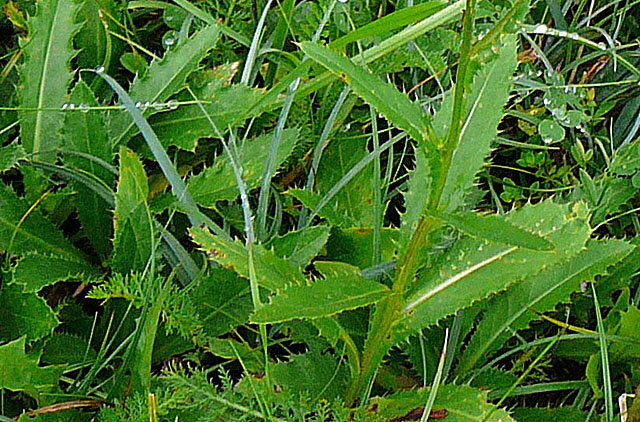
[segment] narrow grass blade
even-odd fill
[[[191,196],[187,190],[184,182],[179,175],[157,137],[148,122],[123,88],[110,76],[104,73],[104,68],[98,68],[96,71],[111,87],[118,95],[127,110],[140,130],[162,171],[169,182],[175,195],[182,206],[185,210],[191,222],[195,227],[204,224],[218,235],[226,239],[229,238],[228,234],[222,230],[219,226],[202,214]]]

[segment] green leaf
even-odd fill
[[[25,352],[25,337],[0,346],[0,362],[11,363],[0,365],[0,389],[5,389],[16,392],[23,392],[37,400],[37,404],[41,405],[51,399],[46,396],[52,393],[59,392],[58,383],[63,370],[63,366],[50,366],[42,367],[38,365],[38,358],[29,356]]]
[[[217,157],[212,167],[206,169],[189,180],[188,189],[197,203],[205,207],[214,207],[217,201],[226,200],[235,200],[239,194],[238,186],[231,181],[236,180],[227,153]],[[253,140],[244,142],[239,148],[239,155],[245,183],[248,191],[260,185],[265,166],[266,159],[269,151],[269,147],[273,134],[269,133],[260,136]],[[297,142],[299,132],[295,129],[287,129],[283,133],[276,160],[277,166],[281,165],[291,153]]]
[[[121,147],[119,155],[120,175],[115,199],[116,203],[114,217],[114,249],[112,259],[112,266],[114,270],[123,273],[128,273],[132,270],[143,270],[153,253],[153,224],[147,202],[146,202],[149,191],[147,179],[143,166],[136,154],[128,149]]]
[[[369,23],[357,29],[330,43],[329,45],[333,50],[338,50],[350,43],[367,38],[383,35],[388,33],[394,30],[414,23],[426,18],[443,9],[447,4],[443,2],[431,1],[408,7],[402,8]]]
[[[237,241],[229,241],[200,228],[191,228],[189,231],[193,239],[207,255],[210,259],[248,279],[249,275],[248,256],[246,246]],[[283,289],[292,284],[301,285],[305,283],[304,275],[287,261],[275,255],[272,251],[265,249],[260,244],[255,244],[253,254],[254,262],[258,284],[270,290],[276,290]]]
[[[101,113],[90,111],[85,113],[81,112],[71,112],[66,114],[64,129],[65,149],[92,157],[101,159],[107,163],[113,163],[113,152],[107,136],[106,128]],[[103,199],[87,185],[75,181],[71,183],[77,192],[75,200],[77,205],[78,214],[85,233],[96,251],[103,260],[107,257],[111,249],[110,240],[112,236],[111,211]],[[64,162],[100,180],[106,186],[113,186],[114,177],[112,173],[94,161],[72,153],[64,153]],[[100,105],[88,87],[81,79],[72,90],[70,100],[75,104],[87,107],[96,107]]]
[[[403,311],[405,316],[400,319],[398,330],[400,337],[406,335],[405,330],[412,332],[434,324],[439,320],[470,305],[476,301],[503,290],[513,283],[535,275],[546,269],[570,259],[582,250],[590,234],[590,229],[583,216],[580,204],[575,205],[573,211],[566,205],[555,204],[551,201],[546,201],[536,205],[528,205],[506,217],[508,222],[545,238],[553,244],[555,250],[547,251],[540,251],[505,245],[479,241],[469,238],[460,239],[454,246],[434,259],[420,275],[413,292],[408,295]]]
[[[212,130],[210,123],[197,104],[180,105],[175,109],[157,113],[149,117],[149,122],[164,146],[174,145],[182,149],[193,151],[196,147],[198,139],[209,137],[217,137],[217,133]],[[234,85],[229,87],[219,88],[211,92],[204,94],[200,91],[194,90],[198,99],[202,101],[202,105],[205,110],[218,129],[224,133],[228,128],[238,125],[251,116],[250,111],[251,105],[261,97],[262,91],[242,85]]]
[[[311,319],[329,316],[348,310],[366,306],[376,302],[389,293],[389,289],[384,285],[367,280],[359,276],[330,278],[316,280],[312,285],[293,286],[272,297],[270,303],[258,309],[251,317],[251,321],[255,323],[274,323],[286,321],[293,319]]]
[[[345,262],[355,266],[361,269],[365,269],[373,266],[373,229],[369,228],[365,228],[355,227],[356,228],[340,229],[334,228],[327,244],[326,258],[332,260]],[[382,262],[386,262],[390,261],[394,258],[395,244],[397,237],[397,230],[390,228],[382,228],[381,232],[380,245],[381,258]]]
[[[26,153],[22,145],[17,142],[12,143],[2,147],[0,157],[0,173],[10,169],[14,167],[18,164],[18,161],[26,158]]]
[[[624,242],[612,240],[607,242],[590,242],[587,248],[570,260],[547,269],[536,275],[524,279],[490,301],[474,335],[465,350],[457,369],[458,373],[463,374],[473,369],[485,360],[518,330],[526,328],[530,322],[538,318],[536,314],[552,310],[560,302],[567,301],[572,293],[579,290],[581,282],[593,280],[596,276],[605,273],[608,267],[614,265],[630,253],[634,246]]]
[[[27,341],[31,341],[40,339],[50,334],[59,323],[55,314],[42,298],[33,293],[23,293],[21,286],[13,284],[4,284],[0,290],[0,331],[0,342],[4,342],[16,339],[22,336],[26,336]],[[4,361],[0,358],[0,362]]]
[[[167,102],[170,97],[183,89],[188,75],[198,68],[199,63],[216,44],[219,36],[219,30],[217,26],[208,26],[184,41],[179,47],[168,51],[162,60],[153,63],[144,78],[136,78],[132,84],[128,92],[133,101],[141,103],[147,117],[160,110],[153,107],[154,104]],[[129,115],[120,111],[116,111],[111,114],[110,124],[111,142],[115,145],[126,142],[139,130]]]
[[[59,281],[64,281],[72,279],[79,279],[85,282],[100,275],[100,272],[94,267],[83,261],[71,256],[65,255],[52,255],[36,252],[29,252],[19,260],[14,271],[12,283],[22,286],[24,293],[33,293],[37,292],[46,286],[51,285]]]
[[[330,71],[338,76],[353,89],[355,93],[380,112],[396,127],[404,131],[414,139],[420,141],[426,138],[428,130],[427,118],[423,114],[419,105],[410,101],[407,97],[390,84],[382,82],[377,76],[373,75],[349,59],[330,50],[310,42],[303,42],[300,46],[301,50],[312,59],[325,67]]]
[[[328,241],[330,228],[327,226],[313,226],[302,230],[289,232],[282,236],[275,237],[269,240],[264,246],[268,249],[273,249],[276,255],[286,259],[289,263],[302,270],[315,258]]]
[[[209,274],[199,281],[198,285],[189,290],[189,296],[197,308],[204,333],[212,338],[219,337],[234,328],[247,323],[253,308],[249,285],[247,281],[233,272],[220,268],[212,268]]]
[[[553,246],[549,241],[529,231],[517,227],[507,222],[502,216],[494,215],[489,215],[481,216],[475,213],[466,213],[464,214],[450,214],[443,217],[445,221],[467,235],[483,240],[501,243],[508,245],[543,251],[547,251],[552,250]]]
[[[504,409],[495,409],[495,406],[487,402],[487,392],[464,385],[445,384],[439,387],[435,402],[432,411],[445,411],[446,417],[443,421],[460,422],[515,422]],[[420,410],[423,409],[431,390],[423,388],[393,394],[386,397],[375,397],[371,399],[371,406],[361,410],[367,412],[362,419],[356,418],[354,419],[370,422],[387,422],[393,420],[401,421],[406,420],[418,420],[422,416]]]
[[[97,354],[89,345],[87,339],[75,335],[64,333],[55,334],[47,341],[42,353],[41,362],[49,364],[62,364],[75,365],[85,363],[96,358]]]
[[[511,77],[516,67],[516,37],[509,35],[504,37],[504,44],[499,48],[497,57],[480,69],[466,95],[466,112],[462,122],[460,135],[448,170],[439,208],[451,212],[456,211],[464,202],[466,194],[473,186],[476,173],[481,169],[485,159],[489,152],[491,144],[497,135],[497,127],[503,115],[503,107],[507,101],[512,81]],[[434,118],[433,127],[437,137],[445,139],[450,123],[453,104],[453,95],[451,93],[445,97],[441,108]]]
[[[336,357],[329,353],[323,353],[315,348],[306,353],[292,356],[288,362],[274,364],[271,369],[273,381],[282,388],[283,392],[294,396],[311,397],[314,402],[320,398],[331,401],[342,395],[347,384],[348,377],[344,366],[339,365]]]
[[[83,261],[84,255],[72,245],[52,223],[45,219],[37,208],[30,211],[31,204],[24,199],[19,199],[10,188],[2,184],[0,188],[0,250],[4,250],[14,254],[21,254],[32,251],[70,257]]]
[[[73,0],[51,0],[38,2],[36,15],[28,20],[29,37],[20,41],[23,54],[23,64],[18,68],[22,87],[18,91],[18,101],[21,108],[32,109],[20,111],[20,138],[27,154],[36,154],[35,158],[41,161],[53,162],[62,139],[60,135],[63,120],[62,111],[45,110],[46,107],[60,110],[66,101],[67,89],[72,77],[70,62],[75,53],[72,47],[72,37],[79,27],[73,20],[81,4]]]

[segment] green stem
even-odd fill
[[[358,399],[365,397],[374,376],[388,351],[396,341],[393,334],[395,323],[399,320],[402,309],[404,294],[408,285],[414,280],[419,269],[424,264],[432,233],[441,226],[439,215],[442,211],[441,200],[453,154],[458,145],[465,109],[464,94],[472,44],[475,4],[477,0],[467,0],[463,20],[463,40],[460,51],[460,58],[457,70],[452,117],[447,138],[442,142],[437,142],[440,158],[437,169],[432,169],[434,176],[433,187],[426,208],[426,216],[421,219],[410,241],[405,256],[401,257],[392,289],[393,294],[378,303],[369,330],[370,335],[365,346],[358,376],[350,386],[345,399],[346,405],[354,405]]]

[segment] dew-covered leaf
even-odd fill
[[[502,216],[494,215],[489,215],[481,216],[475,213],[466,213],[464,214],[450,214],[443,217],[446,222],[450,224],[463,233],[481,240],[486,240],[503,244],[537,250],[550,250],[554,247],[549,241],[529,231],[517,227],[507,222]]]
[[[470,305],[474,302],[504,289],[516,282],[535,275],[547,268],[567,261],[582,250],[590,234],[590,229],[578,203],[573,210],[567,205],[555,204],[551,201],[546,201],[536,205],[528,205],[517,211],[507,215],[507,221],[516,226],[529,231],[550,241],[555,248],[550,251],[539,251],[520,247],[475,240],[471,238],[463,238],[432,262],[420,275],[415,287],[408,297],[403,310],[404,315],[399,321],[398,332],[401,337],[407,333],[435,324],[439,320]]]
[[[360,276],[345,276],[337,278],[330,277],[317,280],[310,285],[304,285],[294,286],[282,291],[272,298],[270,302],[257,310],[251,317],[251,321],[255,323],[274,323],[286,321],[293,319],[311,319],[329,316],[349,310],[369,305],[376,302],[389,293],[389,289],[382,284],[370,281]]]
[[[219,34],[219,28],[212,24],[184,41],[178,48],[169,50],[161,60],[153,63],[144,77],[135,79],[130,88],[128,93],[135,103],[139,101],[146,110],[144,114],[147,117],[160,110],[153,104],[167,103],[171,96],[176,94],[184,88],[187,76],[196,69],[209,50],[215,47]],[[139,130],[128,114],[120,111],[113,111],[109,125],[112,144],[117,145],[128,140]]]
[[[189,231],[193,239],[207,255],[209,259],[213,260],[225,268],[234,271],[243,277],[249,278],[248,252],[246,246],[238,241],[225,240],[201,228],[191,228]],[[276,290],[283,289],[290,285],[303,285],[305,281],[304,275],[296,268],[284,259],[277,256],[269,250],[256,243],[253,247],[253,255],[258,284],[270,290]]]
[[[440,208],[450,212],[456,211],[464,202],[466,194],[473,185],[475,176],[480,170],[490,150],[491,143],[497,135],[497,126],[503,116],[503,108],[507,101],[512,81],[511,77],[516,68],[516,36],[509,35],[504,37],[504,43],[498,50],[498,56],[482,67],[475,77],[470,89],[465,96],[466,108],[456,149],[453,154],[440,202]],[[443,140],[446,136],[450,123],[453,104],[453,94],[446,96],[439,112],[435,115],[433,124],[435,135]]]
[[[73,167],[101,180],[106,186],[113,187],[114,175],[95,161],[73,153],[80,153],[103,160],[107,163],[111,164],[113,160],[113,151],[109,142],[102,114],[95,111],[66,113],[63,132],[65,150],[64,157],[65,163]],[[90,187],[74,180],[72,185],[77,192],[75,199],[79,217],[86,235],[101,258],[105,260],[111,248],[110,240],[112,236],[111,211],[103,199]],[[89,88],[81,79],[71,91],[70,101],[84,107],[95,107],[100,105]]]
[[[487,304],[487,308],[457,367],[458,373],[464,373],[475,368],[480,363],[486,359],[518,330],[526,328],[530,322],[538,318],[536,314],[550,311],[560,302],[567,301],[572,293],[579,290],[581,282],[593,280],[597,276],[606,272],[608,267],[617,263],[630,253],[633,248],[630,244],[620,241],[613,240],[606,242],[590,242],[586,249],[568,261],[560,263],[533,276],[524,279],[494,298]]]
[[[338,76],[353,89],[355,93],[380,112],[396,127],[404,131],[414,139],[420,141],[426,138],[428,127],[427,119],[418,104],[410,101],[405,94],[401,93],[392,85],[381,81],[377,76],[373,75],[346,57],[338,54],[325,47],[309,42],[303,42],[300,46],[301,50],[312,59],[325,67],[330,71]]]
[[[119,178],[115,199],[116,203],[114,217],[114,247],[112,259],[112,266],[117,272],[128,273],[132,270],[143,270],[152,255],[153,241],[153,224],[147,202],[147,198],[149,190],[145,171],[140,160],[134,152],[121,146],[119,156]]]
[[[55,313],[51,309],[42,298],[34,293],[23,293],[22,286],[14,284],[4,284],[0,290],[0,334],[0,343],[16,339],[22,336],[26,336],[27,341],[31,341],[40,339],[50,334],[59,323]]]
[[[172,110],[157,113],[149,117],[149,122],[160,140],[165,147],[173,145],[179,148],[191,151],[195,149],[199,139],[207,137],[218,137],[217,133],[213,130],[210,123],[197,104],[183,104]],[[250,111],[251,105],[261,97],[262,91],[242,85],[235,85],[227,87],[221,87],[209,93],[200,90],[194,90],[197,97],[202,103],[203,107],[219,131],[224,135],[229,127],[233,127],[243,122],[251,116]],[[184,96],[185,101],[193,101],[192,97]]]
[[[226,200],[233,200],[239,196],[239,192],[231,165],[227,154],[217,156],[212,167],[206,169],[189,180],[188,188],[194,199],[200,205],[206,207],[213,207],[217,201]],[[260,136],[253,140],[245,141],[239,148],[240,163],[244,171],[243,178],[248,190],[259,186],[265,168],[265,164],[273,134],[269,133]],[[288,129],[283,132],[276,159],[277,168],[281,165],[291,153],[298,139],[298,131],[294,129]]]
[[[26,152],[36,154],[35,158],[40,161],[55,162],[56,152],[62,141],[60,134],[63,122],[62,112],[47,110],[45,108],[61,109],[67,98],[67,89],[72,78],[70,62],[75,53],[72,46],[72,38],[80,25],[74,23],[74,18],[81,4],[73,0],[52,0],[37,2],[37,14],[28,20],[29,36],[21,41],[23,56],[23,63],[19,68],[21,87],[17,90],[20,108],[31,109],[20,112],[20,137]]]

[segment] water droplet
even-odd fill
[[[545,137],[544,139],[543,137],[543,142],[546,144],[551,144],[553,141],[553,139],[549,137]]]
[[[68,108],[69,104],[66,103],[62,105],[61,109],[62,111],[66,111]]]
[[[348,0],[338,0],[339,3],[343,3],[343,4],[348,2]]]
[[[175,31],[169,31],[164,34],[164,35],[162,39],[163,46],[167,49],[168,49],[174,46],[178,43],[178,33]]]
[[[577,40],[579,39],[579,35],[576,33],[570,33],[568,34],[568,38],[569,38],[573,40]]]
[[[600,42],[597,44],[600,49],[604,51],[607,49],[605,44],[602,42]]]
[[[152,108],[159,111],[164,109],[165,108],[165,104],[163,103],[154,102],[151,104],[151,108]]]
[[[101,74],[104,73],[105,69],[104,66],[98,66],[95,70],[95,71],[97,74]]]
[[[547,26],[543,24],[539,24],[533,29],[533,33],[536,34],[545,34],[548,32],[548,28]]]
[[[551,102],[548,98],[544,98],[543,100],[543,104],[546,106],[550,105],[551,103]]]
[[[80,104],[78,107],[78,111],[82,112],[83,113],[88,113],[90,108],[89,107],[88,105],[84,104]]]
[[[69,111],[73,111],[75,109],[75,105],[73,103],[69,103],[67,108]]]
[[[142,107],[142,102],[138,101],[135,103],[135,107],[139,109]]]
[[[557,33],[558,36],[561,37],[566,37],[568,36],[568,32],[564,30],[559,30]]]
[[[179,106],[178,100],[172,99],[166,103],[167,108],[170,110],[174,110],[178,108]]]

